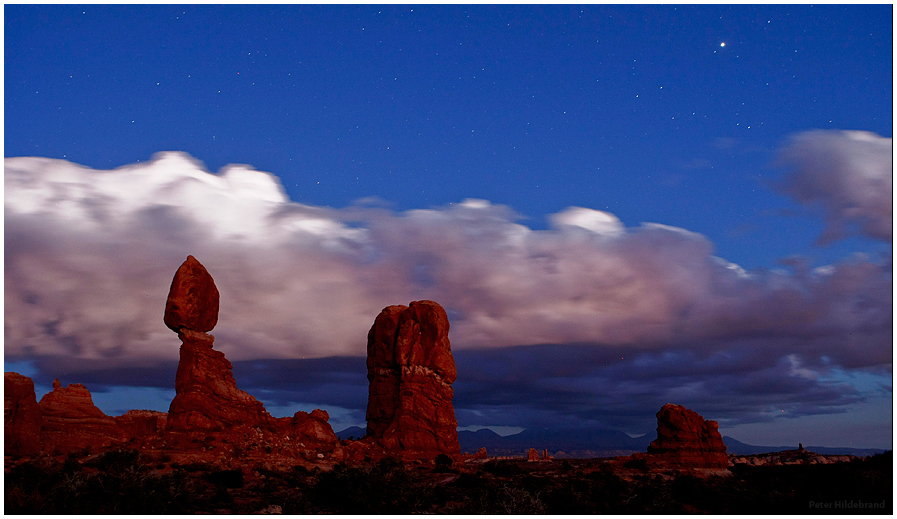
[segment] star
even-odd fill
[[[726,43],[725,42],[721,42],[720,45],[720,47],[725,47]]]

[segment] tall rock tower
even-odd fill
[[[455,456],[460,454],[456,420],[452,404],[453,390],[451,386],[457,375],[448,337],[449,323],[446,312],[438,303],[431,301],[416,301],[407,306],[399,305],[387,307],[378,315],[368,335],[367,359],[369,386],[369,399],[367,411],[367,435],[387,450],[406,459],[431,459],[440,454]]]

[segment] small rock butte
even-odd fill
[[[657,437],[648,447],[649,460],[659,462],[670,467],[726,469],[729,463],[725,445],[718,430],[718,422],[711,420],[704,420],[702,416],[684,406],[668,403],[657,414]]]

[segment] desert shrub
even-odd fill
[[[154,475],[137,462],[136,453],[125,451],[111,451],[90,464],[97,472],[83,470],[75,460],[69,460],[62,464],[39,460],[12,469],[5,479],[5,503],[4,512],[8,514],[42,514],[49,515],[72,514],[146,514],[179,513],[189,510],[189,504],[193,497],[191,482],[180,471],[166,476]]]
[[[545,506],[539,496],[539,493],[532,493],[522,488],[505,484],[502,486],[495,504],[495,512],[501,514],[525,515],[536,514],[540,514],[545,512]]]
[[[217,487],[232,488],[242,488],[244,484],[244,479],[243,472],[239,469],[219,469],[208,473],[206,479]]]
[[[874,455],[865,459],[864,462],[869,464],[871,468],[872,467],[878,467],[889,468],[893,467],[893,451],[889,451]]]
[[[645,471],[648,469],[648,464],[647,459],[643,458],[636,458],[628,460],[623,465],[628,468],[637,469]]]
[[[437,472],[450,472],[454,463],[452,458],[445,454],[438,454],[435,459],[435,467]]]
[[[308,497],[306,492],[292,488],[276,493],[270,501],[281,506],[283,514],[288,515],[307,515],[315,513],[317,511]]]
[[[629,513],[671,513],[682,514],[684,511],[671,491],[670,486],[660,477],[639,478],[636,483],[622,485],[623,490],[620,494],[621,499],[616,507],[618,512]]]
[[[6,475],[4,481],[4,514],[50,514],[54,512],[53,503],[48,500],[49,493],[62,479],[64,475],[59,464],[47,457],[39,457],[14,467]]]
[[[185,464],[177,463],[172,463],[172,468],[178,468],[188,472],[208,472],[212,469],[212,465],[206,462],[194,461],[195,462],[183,463]]]
[[[554,515],[568,515],[572,514],[583,515],[593,513],[593,508],[584,497],[584,494],[580,488],[579,492],[573,485],[562,485],[548,494],[545,499],[546,513]]]
[[[507,460],[494,460],[486,463],[482,466],[482,470],[493,474],[500,477],[509,477],[518,475],[523,473],[523,469],[518,465],[520,464]]]
[[[101,472],[116,473],[131,472],[141,469],[142,465],[139,462],[140,453],[136,450],[124,449],[116,449],[104,453],[87,464],[87,465],[96,469]]]
[[[477,488],[481,488],[486,484],[487,480],[485,476],[479,473],[471,473],[465,472],[460,474],[458,478],[451,485],[460,489],[468,490]]]
[[[287,471],[281,474],[281,479],[286,486],[295,487],[308,486],[313,478],[314,472],[301,465],[296,465]]]
[[[422,487],[414,488],[414,478],[401,461],[387,458],[368,468],[350,466],[344,463],[339,463],[329,472],[321,473],[314,488],[317,504],[325,510],[343,514],[408,514],[419,510],[423,505],[429,489]]]

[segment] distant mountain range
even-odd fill
[[[517,434],[501,436],[489,429],[481,429],[477,431],[458,431],[459,441],[462,452],[473,453],[484,446],[490,456],[523,456],[531,447],[540,451],[547,449],[549,453],[558,458],[590,458],[620,456],[638,452],[646,452],[649,444],[657,436],[652,432],[634,439],[625,433],[615,430],[573,429],[526,429]],[[758,446],[746,444],[728,436],[723,436],[728,454],[749,455],[797,449],[798,445],[782,446]],[[844,447],[808,446],[803,447],[810,451],[825,455],[844,455],[869,456],[885,452],[881,449],[867,449]],[[366,431],[364,427],[350,427],[336,433],[340,439],[359,439],[365,435]]]
[[[477,431],[459,431],[459,441],[463,452],[474,452],[484,446],[490,455],[501,456],[512,456],[525,454],[531,447],[541,451],[546,448],[554,457],[566,457],[585,458],[618,456],[644,451],[652,439],[645,436],[635,439],[620,431],[612,430],[580,429],[526,429],[516,434],[502,437],[489,429],[481,429]]]
[[[336,432],[337,437],[341,440],[354,439],[361,439],[366,433],[366,428],[362,427],[353,426],[345,429],[341,431]]]
[[[797,449],[798,445],[782,446],[756,446],[743,443],[729,436],[723,436],[723,440],[727,448],[728,454],[749,455],[760,454]],[[824,455],[851,455],[863,457],[882,453],[887,451],[882,449],[839,447],[828,447],[807,445],[803,448],[809,451]]]

